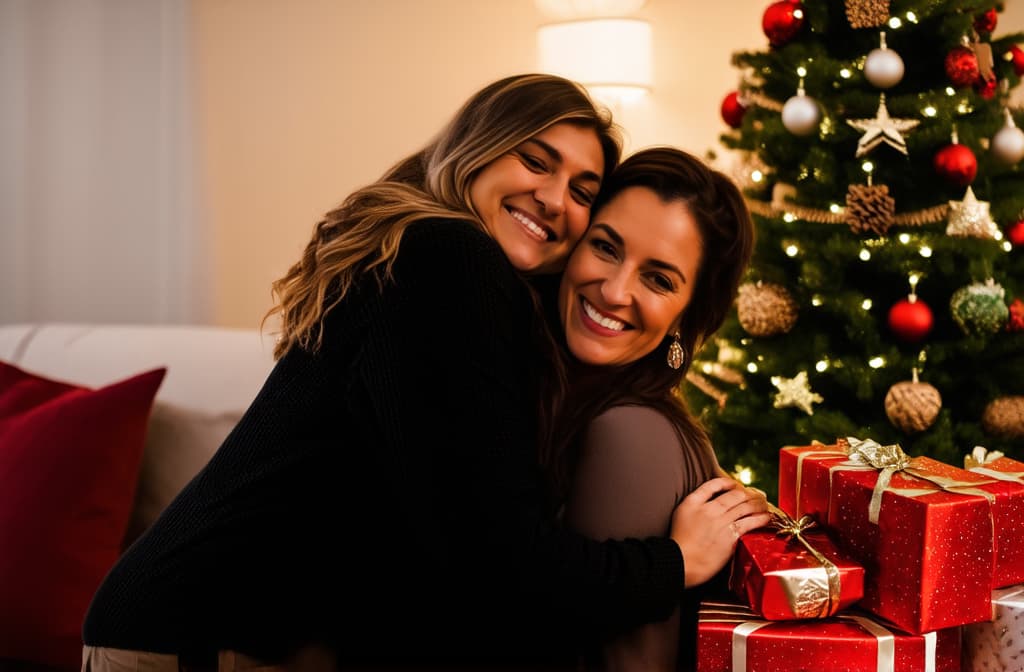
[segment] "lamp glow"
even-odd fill
[[[538,51],[541,70],[566,77],[582,84],[596,97],[615,103],[627,103],[641,98],[650,90],[652,83],[652,51],[651,26],[647,21],[628,18],[598,18],[549,24],[538,28]]]

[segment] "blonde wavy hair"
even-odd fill
[[[278,359],[295,346],[315,352],[322,345],[324,315],[345,297],[360,273],[375,272],[381,285],[389,278],[405,230],[413,223],[428,218],[460,219],[484,229],[469,197],[470,186],[478,173],[488,164],[554,124],[565,122],[596,130],[604,152],[606,176],[611,173],[621,157],[621,135],[606,109],[598,107],[580,85],[564,78],[545,74],[524,74],[503,78],[478,91],[462,106],[444,129],[426,147],[393,166],[377,181],[354,192],[316,224],[313,234],[300,259],[271,287],[275,303],[263,321],[280,314],[281,330],[274,354]]]

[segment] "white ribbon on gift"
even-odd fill
[[[984,466],[1005,456],[1003,453],[998,451],[989,451],[982,446],[975,446],[971,454],[965,456],[965,468],[969,471],[981,474],[996,479],[1020,484],[1024,484],[1024,472],[1003,472],[990,469]]]
[[[752,633],[766,626],[781,623],[777,621],[766,621],[758,619],[756,614],[743,606],[720,603],[705,603],[700,612],[700,622],[736,623],[732,637],[732,672],[747,672],[747,640]],[[876,672],[895,672],[895,636],[893,632],[876,621],[866,617],[845,613],[831,618],[854,622],[877,639]],[[922,635],[925,645],[925,666],[922,672],[936,672],[937,633],[933,631]]]

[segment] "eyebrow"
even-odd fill
[[[593,223],[592,228],[602,232],[610,238],[614,243],[620,247],[625,247],[625,241],[618,232],[609,225],[604,223]],[[656,259],[647,259],[646,263],[657,268],[676,274],[680,277],[683,283],[687,283],[687,279],[685,275],[679,268],[674,265],[664,261]]]
[[[562,154],[552,145],[538,138],[529,138],[526,142],[534,143],[538,145],[556,161],[560,163],[564,162]],[[601,183],[602,179],[600,175],[593,171],[585,170],[578,176],[584,179]]]

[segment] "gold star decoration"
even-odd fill
[[[819,394],[812,392],[809,386],[807,371],[801,371],[793,378],[784,378],[780,376],[773,376],[770,382],[780,391],[775,395],[774,408],[793,407],[799,408],[809,415],[813,415],[812,403],[820,403],[825,400]]]
[[[958,237],[972,237],[988,239],[996,239],[1001,236],[998,228],[991,218],[990,211],[990,203],[977,200],[972,188],[969,185],[962,201],[949,201],[948,225],[946,231],[946,235]]]
[[[876,147],[883,142],[895,148],[903,154],[908,155],[906,143],[902,133],[911,130],[919,125],[920,121],[913,119],[894,119],[890,117],[885,102],[885,95],[881,94],[878,110],[874,119],[859,119],[847,120],[848,124],[856,129],[865,132],[858,142],[856,157],[860,157],[870,152]]]

